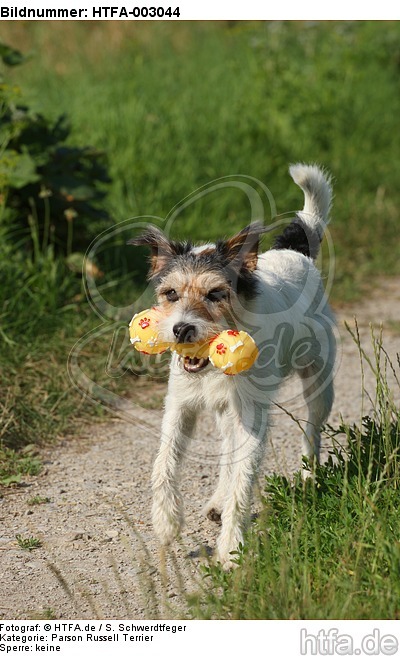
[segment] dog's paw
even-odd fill
[[[220,526],[222,522],[221,519],[221,512],[220,512],[213,507],[214,508],[210,508],[206,514],[207,518],[211,521],[216,523]]]
[[[301,472],[301,476],[304,483],[305,483],[308,481],[313,482],[311,483],[315,482],[315,472],[312,470],[302,469]]]
[[[157,513],[153,513],[153,528],[160,542],[164,546],[168,546],[177,538],[181,531],[183,525],[183,521],[176,520],[165,514]]]
[[[184,523],[183,510],[182,502],[180,496],[170,490],[168,492],[164,490],[162,494],[154,496],[152,511],[152,519],[154,530],[162,545],[168,546],[180,533]]]
[[[224,554],[218,551],[217,552],[214,557],[215,562],[221,566],[224,571],[229,571],[234,569],[238,567],[238,564],[236,560],[237,554],[228,552]]]
[[[236,561],[240,544],[243,544],[243,536],[241,530],[237,528],[232,532],[225,534],[223,530],[217,542],[216,561],[220,563],[224,570],[229,570],[238,566]]]
[[[221,524],[221,517],[222,513],[223,501],[219,497],[214,495],[207,503],[203,508],[202,513],[207,518],[211,521],[218,523],[216,524]]]

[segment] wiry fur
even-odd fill
[[[204,509],[209,518],[223,520],[217,547],[217,558],[229,567],[232,553],[242,543],[249,514],[253,485],[264,450],[271,404],[284,377],[295,370],[300,376],[308,409],[308,421],[303,441],[303,451],[311,460],[319,458],[320,425],[327,419],[333,400],[332,374],[335,356],[334,321],[324,293],[319,273],[313,263],[328,215],[331,199],[330,179],[317,167],[298,164],[289,168],[293,179],[304,190],[305,204],[296,221],[303,231],[302,248],[298,248],[298,230],[286,232],[276,248],[258,256],[258,241],[264,229],[260,224],[252,224],[230,239],[199,247],[171,242],[155,228],[134,240],[133,244],[148,244],[152,250],[152,269],[150,275],[155,280],[159,306],[164,314],[160,326],[167,341],[182,341],[181,326],[186,328],[184,341],[200,341],[231,325],[251,333],[261,350],[256,365],[247,372],[236,376],[227,376],[207,363],[194,374],[185,370],[182,358],[175,353],[172,357],[169,383],[162,426],[161,444],[152,475],[154,528],[162,544],[168,545],[181,530],[183,523],[183,504],[178,485],[179,473],[185,449],[193,430],[197,413],[204,408],[213,409],[222,439],[220,477],[215,493]]]

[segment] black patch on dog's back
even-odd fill
[[[309,230],[306,232],[305,228],[300,219],[294,219],[284,230],[282,234],[276,237],[272,248],[276,250],[287,249],[293,250],[302,254],[308,257],[311,257],[311,252],[315,253],[318,252],[320,241],[318,236],[316,233]]]

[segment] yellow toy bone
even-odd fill
[[[258,355],[258,349],[252,337],[244,331],[230,330],[225,330],[208,342],[188,343],[175,343],[168,342],[158,328],[158,323],[161,317],[160,311],[155,307],[135,314],[129,325],[130,340],[135,349],[146,354],[158,354],[170,349],[185,357],[196,358],[209,358],[212,364],[228,375],[233,375],[249,369],[254,363]]]
[[[165,352],[171,345],[171,343],[164,342],[158,328],[158,322],[161,318],[160,311],[154,307],[134,315],[129,325],[130,340],[135,349],[146,354],[159,354]]]
[[[256,361],[258,354],[258,349],[252,337],[246,331],[229,330],[225,330],[218,335],[210,344],[208,357],[214,366],[221,369],[226,375],[234,375],[243,371],[250,369]]]

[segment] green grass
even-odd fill
[[[124,337],[127,343],[128,314],[123,315],[118,324],[112,325],[86,345],[79,355],[79,364],[99,393],[75,388],[68,371],[68,358],[77,341],[87,333],[101,327],[102,323],[86,301],[82,286],[81,274],[70,270],[66,259],[55,255],[51,248],[30,248],[31,242],[37,242],[35,231],[28,235],[20,235],[17,240],[8,228],[2,228],[0,223],[0,349],[0,485],[19,485],[23,476],[36,474],[41,470],[36,445],[56,440],[63,435],[83,434],[87,422],[105,418],[106,414],[103,392],[126,396],[131,389],[130,398],[145,398],[149,407],[160,407],[162,394],[153,381],[144,376],[133,377],[128,374],[121,376],[119,354],[122,347],[122,358],[128,356],[126,343],[120,339],[113,359],[108,367],[110,343],[116,325],[125,327]],[[126,299],[133,288],[125,288]]]
[[[37,452],[37,447],[31,443],[18,451],[7,447],[3,444],[0,450],[0,484],[5,485],[18,484],[21,480],[23,476],[35,476],[41,471],[41,464]]]
[[[67,368],[68,355],[79,338],[101,322],[84,300],[80,274],[70,272],[64,259],[55,256],[51,248],[31,250],[29,235],[20,236],[18,241],[8,229],[0,229],[1,242],[0,247],[0,359],[1,378],[0,383],[0,483],[7,485],[18,483],[23,475],[39,473],[40,465],[33,445],[56,439],[66,433],[73,434],[78,423],[82,431],[84,417],[90,417],[93,421],[97,415],[104,416],[101,404],[94,405],[72,385]],[[112,386],[117,383],[104,372],[110,342],[99,340],[86,349],[84,356],[91,376]]]
[[[145,24],[138,29],[131,24],[91,23],[52,24],[51,31],[46,23],[0,26],[0,35],[34,53],[31,62],[12,72],[37,107],[55,116],[67,110],[74,128],[74,140],[83,145],[89,143],[107,151],[113,181],[107,205],[115,221],[143,214],[165,217],[176,204],[199,187],[223,176],[242,174],[253,176],[268,185],[276,200],[278,213],[292,212],[302,205],[302,195],[287,177],[287,163],[298,160],[321,162],[335,175],[335,202],[332,229],[336,255],[336,275],[333,293],[337,300],[352,299],[375,274],[399,272],[399,261],[392,243],[398,243],[399,195],[400,100],[397,89],[400,48],[400,25],[395,22],[361,22],[290,22],[218,24],[211,23]],[[201,198],[177,215],[171,233],[206,240],[242,227],[250,217],[249,202],[239,189],[224,189]],[[118,266],[136,272],[138,281],[144,272],[138,261],[141,256],[122,246],[122,239],[117,252],[111,257]],[[266,221],[271,220],[270,207],[265,207]],[[60,37],[65,47],[59,48]]]
[[[242,619],[394,619],[400,617],[400,456],[400,412],[393,402],[393,396],[387,385],[384,373],[385,366],[391,367],[378,339],[376,343],[376,361],[371,363],[377,375],[376,410],[373,417],[365,417],[361,426],[342,425],[335,429],[328,427],[327,432],[334,445],[327,463],[315,470],[313,480],[303,481],[299,472],[292,481],[280,476],[267,477],[261,513],[249,532],[247,545],[236,557],[239,567],[231,572],[225,572],[215,565],[206,566],[203,592],[190,599],[193,616],[197,618]]]

